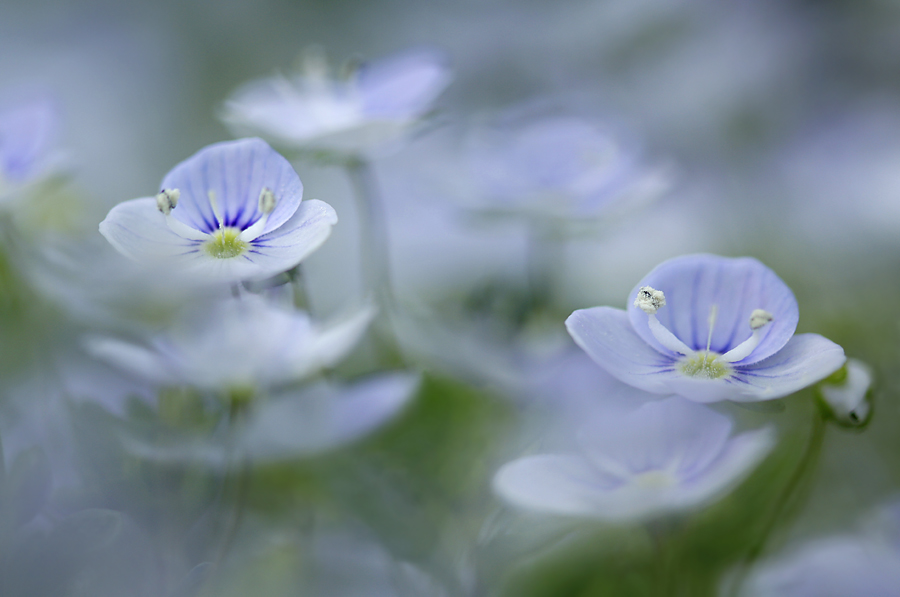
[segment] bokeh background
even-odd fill
[[[500,464],[529,450],[555,414],[592,401],[590,374],[542,373],[544,348],[523,355],[510,341],[547,328],[560,333],[553,350],[568,343],[561,323],[573,309],[605,304],[621,307],[633,284],[666,257],[696,252],[754,256],[773,268],[798,295],[801,331],[820,332],[875,369],[874,420],[861,434],[829,429],[822,458],[803,500],[779,528],[770,549],[851,527],[894,495],[900,483],[899,319],[895,308],[900,291],[900,3],[892,0],[719,2],[650,0],[262,1],[235,0],[137,3],[4,0],[0,6],[0,98],[33,89],[53,96],[61,115],[59,147],[65,150],[69,177],[47,200],[16,216],[16,225],[32,232],[102,242],[95,226],[114,204],[152,194],[168,169],[207,144],[233,138],[216,117],[229,93],[246,81],[295,68],[302,49],[319,45],[331,60],[372,59],[421,45],[447,52],[454,76],[427,125],[397,150],[372,160],[387,210],[394,293],[418,318],[399,336],[425,375],[423,392],[395,425],[360,446],[302,463],[258,472],[249,514],[225,584],[203,589],[225,595],[563,595],[650,594],[639,578],[646,559],[641,543],[627,529],[581,529],[509,512],[490,494],[489,477]],[[32,245],[7,242],[0,274],[0,426],[8,464],[34,444],[46,452],[53,481],[39,489],[46,517],[101,511],[86,527],[36,546],[18,566],[29,579],[49,568],[80,571],[72,576],[26,594],[176,595],[201,561],[182,534],[200,519],[217,478],[200,472],[155,473],[152,489],[141,489],[120,446],[102,433],[110,412],[120,416],[134,383],[88,358],[79,347],[84,331],[140,328],[117,279],[106,278],[99,247],[76,255],[87,271],[45,273]],[[530,239],[516,222],[480,220],[467,209],[478,192],[467,150],[472,131],[499,112],[542,101],[564,112],[610,123],[672,176],[669,191],[639,212],[558,244],[550,304],[522,318]],[[747,426],[775,419],[784,438],[777,454],[732,502],[726,501],[684,547],[684,573],[700,579],[689,594],[711,594],[728,561],[727,530],[749,523],[736,512],[768,498],[762,487],[787,478],[792,456],[804,441],[810,402],[803,392],[775,414],[722,407]],[[304,264],[311,305],[320,316],[341,312],[363,295],[356,211],[345,176],[325,163],[297,165],[307,197],[328,201],[341,217],[330,240]],[[326,528],[297,544],[283,528]],[[368,343],[354,362],[370,367],[379,344]],[[461,319],[479,335],[449,334]],[[89,557],[70,557],[89,543]]]

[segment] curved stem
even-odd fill
[[[826,421],[820,409],[814,404],[812,425],[806,447],[795,469],[775,501],[764,526],[757,540],[748,551],[744,559],[740,564],[731,585],[731,596],[737,596],[743,584],[750,569],[762,553],[772,532],[791,505],[796,503],[802,496],[802,483],[815,468],[822,448],[826,427]]]

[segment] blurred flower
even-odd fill
[[[501,123],[476,135],[471,155],[472,169],[490,203],[488,210],[542,218],[584,219],[632,201],[643,202],[660,194],[668,184],[667,175],[660,169],[645,168],[635,147],[626,146],[609,131],[576,117],[555,115],[534,116],[530,114],[511,113]]]
[[[844,597],[851,596],[882,597],[900,597],[900,550],[882,539],[863,535],[842,535],[810,542],[789,554],[760,567],[755,571],[744,585],[741,595],[757,597]]]
[[[419,49],[405,52],[371,63],[365,63],[344,79],[331,79],[324,58],[316,52],[306,52],[303,73],[292,78],[278,77],[251,82],[238,89],[225,104],[221,119],[238,135],[257,134],[284,148],[355,154],[384,143],[403,133],[429,109],[433,101],[450,82],[450,74],[444,56],[436,51]]]
[[[242,391],[264,388],[299,380],[323,368],[335,364],[349,352],[362,336],[373,315],[372,309],[365,309],[342,321],[324,326],[315,325],[307,314],[271,304],[261,297],[249,295],[216,303],[200,319],[188,318],[187,325],[175,329],[169,334],[154,338],[147,347],[111,338],[90,337],[85,344],[93,355],[151,382],[162,385],[187,385],[209,390]]]
[[[125,428],[124,435],[125,448],[133,454],[159,461],[201,463],[209,467],[225,469],[231,465],[236,457],[247,462],[275,462],[312,456],[359,440],[382,426],[399,414],[415,394],[419,381],[418,375],[405,373],[389,373],[372,376],[352,384],[339,384],[322,381],[303,388],[280,391],[255,404],[246,417],[227,433],[205,434],[201,436],[187,434],[180,436],[171,434],[161,444],[157,426]]]
[[[871,408],[869,393],[872,382],[872,373],[868,365],[856,359],[848,359],[844,367],[821,383],[817,388],[821,399],[837,422],[842,425],[852,427],[859,427],[864,425],[870,420]]]
[[[828,376],[845,363],[843,348],[816,334],[794,334],[799,317],[797,303],[790,289],[768,268],[753,258],[727,258],[702,254],[678,257],[659,264],[631,292],[635,298],[627,311],[606,307],[577,310],[565,322],[576,343],[615,377],[637,388],[660,394],[674,393],[698,402],[766,400],[788,395]]]
[[[100,231],[119,252],[137,261],[155,262],[167,261],[200,278],[231,282],[268,277],[290,269],[323,243],[337,219],[333,209],[326,203],[316,200],[301,201],[302,184],[290,164],[261,140],[251,138],[208,146],[177,166],[163,178],[161,192],[156,196],[127,201],[114,207],[100,225]]]
[[[10,193],[23,186],[48,174],[52,169],[57,157],[51,152],[57,127],[57,113],[53,104],[48,98],[42,97],[25,102],[18,102],[0,109],[0,198],[7,198]]]
[[[581,451],[577,454],[557,454],[530,456],[508,463],[499,470],[494,479],[494,490],[503,499],[520,508],[542,512],[624,522],[690,509],[715,500],[743,479],[774,446],[774,431],[766,428],[731,437],[732,422],[723,415],[678,397],[673,397],[662,401],[650,402],[622,417],[608,417],[583,428],[579,436]]]

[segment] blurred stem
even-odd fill
[[[803,491],[804,481],[808,481],[810,476],[816,469],[816,465],[820,456],[826,429],[826,420],[820,408],[814,404],[812,425],[806,447],[794,471],[774,502],[757,541],[753,544],[740,564],[731,584],[731,596],[737,596],[750,570],[763,552],[770,536],[776,526],[782,519],[791,506],[800,501],[805,492]]]
[[[559,273],[564,264],[564,243],[551,224],[540,221],[530,221],[528,230],[527,263],[528,288],[533,305],[542,306],[551,304],[555,288],[559,281]]]
[[[214,562],[217,570],[231,550],[242,522],[250,483],[251,469],[250,463],[238,455],[233,464],[229,462],[229,468],[223,483],[223,497],[227,497],[229,493],[233,493],[233,507],[216,556]],[[244,392],[236,392],[229,398],[228,430],[233,438],[236,433],[236,428],[241,422],[249,406],[250,401]]]
[[[306,287],[302,269],[302,264],[298,264],[286,272],[292,291],[294,308],[311,312],[310,303]]]
[[[352,187],[360,224],[361,264],[364,287],[373,294],[380,307],[389,312],[394,303],[391,285],[388,236],[385,210],[371,164],[363,157],[355,156],[347,160],[345,168]]]
[[[660,597],[668,597],[675,594],[674,588],[675,580],[673,573],[673,559],[676,554],[672,544],[674,539],[675,531],[674,527],[665,520],[658,520],[648,524],[647,528],[654,550],[655,570],[653,595]]]

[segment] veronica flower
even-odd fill
[[[612,375],[634,387],[658,394],[674,393],[699,402],[766,400],[788,395],[822,379],[837,370],[846,361],[841,347],[817,334],[794,334],[799,318],[797,303],[790,289],[768,268],[753,258],[727,258],[701,254],[675,258],[658,265],[632,290],[628,311],[605,307],[577,310],[565,322],[575,342]]]
[[[471,154],[472,167],[493,210],[508,210],[519,214],[569,218],[592,217],[626,200],[643,200],[658,195],[668,184],[662,170],[645,167],[638,151],[619,140],[612,132],[583,119],[567,116],[523,117],[515,112],[496,126],[476,136]]]
[[[606,417],[583,429],[579,435],[580,453],[527,456],[507,464],[497,472],[493,484],[495,492],[506,501],[518,507],[539,512],[625,522],[698,507],[719,498],[748,474],[774,446],[774,432],[768,427],[731,437],[732,424],[728,417],[676,396],[665,400],[646,403],[638,409],[621,417]]]
[[[345,320],[327,325],[314,324],[306,313],[274,305],[257,296],[249,295],[237,300],[231,299],[215,304],[203,317],[190,319],[186,325],[151,340],[147,346],[111,338],[91,337],[85,343],[93,355],[157,385],[186,385],[214,391],[253,390],[297,381],[339,361],[352,349],[367,328],[373,314],[371,309],[365,309]]]
[[[337,219],[333,209],[326,203],[316,200],[301,201],[302,184],[290,164],[263,141],[251,138],[208,146],[178,165],[164,177],[159,195],[124,202],[114,207],[100,225],[100,231],[119,252],[137,261],[167,262],[196,277],[219,281],[236,281],[269,277],[290,269],[323,243]]]
[[[237,134],[257,134],[281,146],[294,149],[357,153],[398,136],[418,120],[450,81],[449,69],[443,56],[434,51],[413,50],[363,65],[343,79],[331,78],[323,58],[315,53],[307,53],[304,73],[290,78],[278,77],[252,82],[238,89],[225,104],[221,119]]]
[[[41,98],[32,101],[14,104],[0,109],[0,197],[4,197],[12,191],[45,175],[52,167],[54,159],[51,149],[57,126],[57,113],[51,101],[45,98]]]

